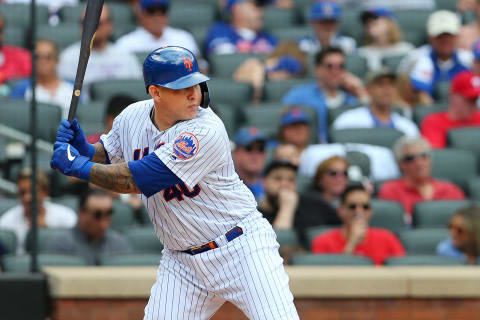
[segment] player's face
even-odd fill
[[[349,193],[346,198],[344,203],[340,206],[339,210],[340,216],[346,226],[351,223],[356,219],[362,219],[368,222],[370,219],[372,214],[372,210],[370,201],[371,199],[367,191],[358,190]]]
[[[282,137],[285,143],[290,143],[301,149],[308,145],[308,142],[310,138],[310,126],[306,123],[293,123],[282,128]]]
[[[333,53],[325,56],[321,64],[316,67],[316,76],[319,82],[326,87],[332,89],[338,89],[342,85],[345,74],[345,59],[343,55],[338,53]]]
[[[347,165],[344,161],[333,161],[327,169],[324,174],[319,177],[320,181],[316,182],[320,185],[322,191],[337,199],[344,191],[348,184]]]
[[[81,228],[91,239],[96,240],[102,239],[107,231],[111,224],[111,216],[113,212],[113,199],[109,196],[90,196],[86,203],[84,210],[82,210],[80,217],[81,220],[79,224]]]
[[[28,214],[30,214],[32,199],[32,192],[31,194],[32,183],[30,179],[22,179],[17,182],[17,192],[20,202],[24,208],[25,212]],[[37,200],[39,207],[43,204],[43,202],[47,195],[46,191],[39,187],[38,186]]]
[[[431,171],[431,156],[430,152],[420,145],[415,146],[408,146],[404,148],[403,153],[403,157],[400,161],[400,167],[404,176],[415,181],[419,180],[423,180],[430,177]]]
[[[277,197],[281,189],[285,189],[292,190],[296,190],[296,172],[290,168],[284,168],[280,167],[271,171],[264,179],[264,184],[265,192],[271,197]]]
[[[160,117],[176,122],[178,121],[194,119],[197,114],[199,106],[201,102],[202,96],[201,90],[199,84],[188,88],[178,90],[174,90],[157,86],[158,91],[152,95],[155,101],[159,105]]]

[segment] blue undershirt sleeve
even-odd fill
[[[149,197],[166,188],[182,183],[182,180],[177,177],[158,157],[155,153],[152,153],[140,160],[127,162],[135,182],[140,191],[147,197]]]

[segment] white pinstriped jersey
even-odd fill
[[[161,191],[148,198],[142,194],[142,200],[148,211],[158,237],[167,248],[174,250],[185,250],[208,242],[229,230],[240,221],[256,210],[256,203],[254,197],[235,172],[230,147],[230,142],[223,123],[210,108],[198,108],[198,113],[195,119],[180,122],[165,131],[159,131],[150,118],[150,113],[153,107],[153,100],[145,100],[130,105],[116,118],[110,132],[100,137],[112,163],[134,161],[154,152],[170,170],[178,176],[184,183]]]

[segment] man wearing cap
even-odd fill
[[[269,33],[262,31],[263,25],[263,8],[253,0],[224,0],[225,9],[230,15],[230,24],[219,22],[214,24],[209,31],[206,40],[206,51],[209,55],[214,54],[249,53],[271,53],[277,44],[277,40]]]
[[[434,92],[435,88],[440,82],[451,81],[455,75],[471,67],[473,58],[471,52],[461,50],[457,48],[457,43],[458,35],[461,25],[460,20],[456,14],[446,10],[441,10],[433,13],[429,18],[427,22],[427,31],[431,48],[422,51],[412,69],[409,75],[411,84],[415,90],[420,91],[423,95],[427,95],[434,99]]]
[[[311,139],[310,120],[306,113],[300,108],[296,107],[292,107],[285,112],[282,116],[281,119],[279,132],[279,136],[281,143],[293,144],[297,148],[300,153],[307,147]]]
[[[371,101],[368,107],[365,106],[346,111],[336,118],[333,124],[333,129],[366,128],[387,128],[396,129],[408,136],[414,136],[419,135],[418,129],[412,121],[396,113],[392,112],[392,106],[396,95],[395,88],[395,81],[396,77],[393,72],[385,68],[375,72],[370,72],[367,76],[367,88]]]
[[[191,51],[197,56],[200,52],[196,43],[192,35],[186,31],[179,29],[173,28],[168,25],[168,18],[169,0],[140,0],[138,3],[137,17],[140,25],[137,29],[119,38],[116,44],[118,49],[130,52],[148,52],[164,46],[170,45],[181,46]]]
[[[480,95],[480,76],[470,71],[465,71],[458,74],[453,80],[451,86],[450,105],[447,111],[430,114],[422,121],[421,128],[422,135],[429,141],[433,148],[442,148],[446,147],[447,141],[447,134],[449,130],[464,127],[480,126],[480,112],[476,108],[476,104],[477,100]]]
[[[241,128],[236,135],[234,140],[235,146],[233,153],[233,159],[236,171],[240,178],[252,192],[257,200],[262,197],[264,192],[263,188],[263,184],[261,180],[261,173],[265,163],[266,157],[265,146],[266,142],[266,138],[264,134],[256,128],[252,127]]]
[[[356,41],[352,38],[338,34],[338,25],[342,15],[342,11],[340,6],[337,2],[329,1],[313,2],[310,11],[310,21],[315,35],[306,36],[301,38],[298,43],[301,50],[307,53],[315,53],[325,48],[332,46],[340,48],[346,55],[353,54],[356,48]]]

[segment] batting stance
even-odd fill
[[[71,123],[65,120],[60,124],[51,165],[65,174],[83,179],[102,187],[121,193],[139,193],[142,199],[159,238],[165,246],[157,275],[145,312],[145,319],[209,319],[225,301],[231,301],[251,319],[298,319],[293,300],[273,229],[256,209],[256,203],[252,194],[239,178],[234,169],[228,136],[222,122],[208,106],[209,100],[207,84],[208,77],[199,72],[195,55],[186,49],[172,46],[158,49],[149,54],[143,65],[145,86],[152,99],[135,103],[126,108],[115,120],[110,132],[101,136],[101,141],[93,145],[87,143],[83,132],[76,119]]]

